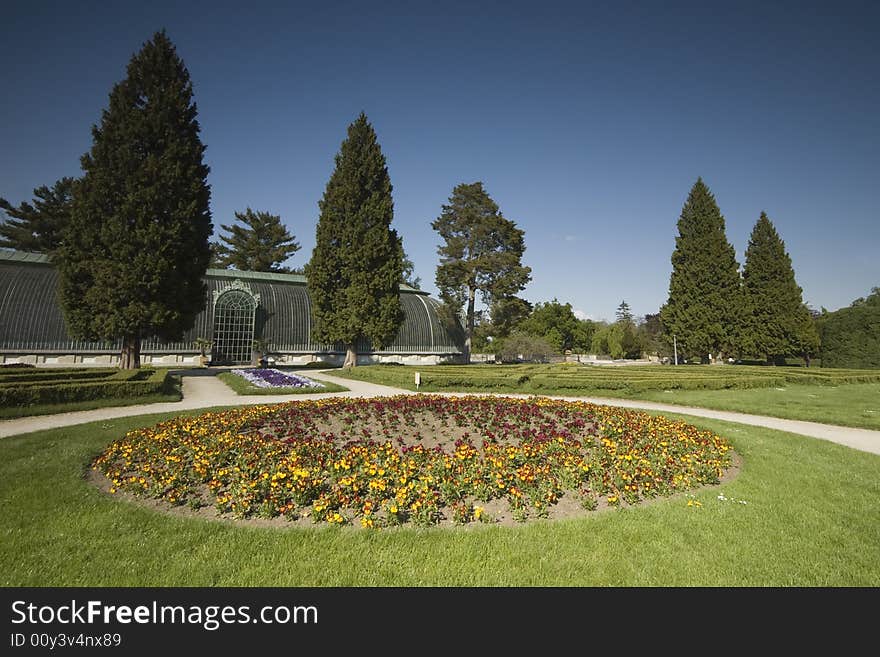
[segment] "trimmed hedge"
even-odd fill
[[[734,389],[740,389],[782,386],[786,382],[784,377],[755,377],[751,376],[729,377],[703,377],[687,379],[658,378],[602,379],[598,378],[561,380],[549,376],[541,377],[536,376],[531,379],[532,387],[537,388],[566,389],[627,390],[638,392],[653,390]]]
[[[472,365],[468,366],[438,366],[421,370],[421,389],[428,391],[458,389],[539,392],[545,390],[598,391],[609,390],[640,392],[653,390],[744,389],[768,387],[783,387],[790,384],[831,385],[854,383],[880,383],[880,373],[862,370],[826,370],[762,366],[636,366],[618,367],[539,365]],[[401,376],[395,368],[394,375],[378,379],[392,385],[411,378],[407,372]],[[349,376],[359,379],[358,371],[352,371]]]
[[[168,369],[160,370],[140,370],[120,371],[115,375],[102,381],[73,381],[62,383],[21,384],[14,386],[8,385],[0,386],[0,405],[5,406],[24,407],[36,405],[68,403],[113,398],[133,398],[156,394],[170,394],[173,390],[173,380]]]
[[[18,385],[35,383],[37,384],[54,382],[59,383],[74,381],[83,381],[112,378],[119,374],[120,370],[116,368],[103,368],[99,369],[58,370],[41,369],[31,373],[0,374],[0,386],[8,384]]]
[[[119,371],[119,368],[114,366],[96,367],[44,367],[28,369],[20,369],[0,371],[0,378],[17,377],[27,378],[32,377],[39,377],[49,375],[77,375],[85,373],[99,373],[110,374]]]
[[[625,390],[638,391],[672,389],[714,389],[776,387],[786,385],[786,380],[784,376],[770,377],[699,377],[688,379],[635,377],[631,378],[575,378],[555,377],[547,375],[522,375],[502,378],[498,377],[472,377],[436,376],[432,374],[421,374],[421,386],[472,388],[484,389],[489,388],[508,389],[514,387],[530,390],[550,389],[591,390]]]

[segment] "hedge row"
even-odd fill
[[[540,388],[583,390],[583,389],[644,391],[651,390],[686,390],[707,389],[711,390],[726,389],[742,389],[781,386],[785,384],[785,377],[759,377],[741,376],[731,377],[671,378],[636,378],[624,379],[616,378],[560,381],[548,376],[534,376],[530,381],[533,388]]]
[[[0,406],[20,407],[88,401],[99,399],[124,398],[134,398],[157,394],[170,394],[173,390],[173,380],[168,369],[159,370],[137,370],[120,373],[120,377],[96,382],[91,381],[85,382],[51,383],[35,386],[31,385],[7,386],[0,387]]]
[[[9,376],[40,376],[49,373],[79,373],[87,371],[116,371],[119,369],[113,366],[99,367],[86,367],[80,366],[58,367],[38,367],[31,365],[21,369],[17,366],[6,370],[0,370],[0,376],[4,377]]]
[[[854,383],[880,383],[880,372],[876,373],[854,372],[850,373],[845,371],[840,373],[823,373],[819,372],[814,374],[787,374],[786,378],[789,383],[828,385]]]
[[[11,384],[23,384],[38,383],[36,384],[55,382],[59,383],[77,381],[86,381],[111,378],[120,373],[119,368],[102,368],[100,369],[58,370],[41,369],[33,373],[0,374],[0,385]]]
[[[853,370],[823,371],[818,370],[806,371],[802,368],[782,368],[750,367],[733,369],[728,366],[697,368],[644,367],[608,368],[544,366],[526,365],[522,366],[456,366],[439,368],[435,371],[422,371],[421,386],[484,389],[509,389],[515,387],[541,389],[602,390],[707,389],[779,387],[789,384],[830,385],[853,383],[880,383],[880,373]]]
[[[785,385],[786,381],[783,376],[771,377],[748,377],[750,376],[683,378],[635,377],[627,378],[617,377],[607,378],[595,377],[578,379],[574,378],[558,378],[551,375],[542,374],[502,377],[463,377],[423,374],[421,380],[422,387],[444,388],[448,387],[480,389],[501,389],[520,388],[524,390],[624,390],[637,391],[675,389],[713,389],[777,387]]]

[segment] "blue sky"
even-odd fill
[[[33,188],[79,172],[79,157],[91,147],[91,125],[99,121],[112,85],[123,78],[128,60],[157,29],[165,28],[192,75],[212,189],[212,212],[216,229],[246,207],[278,214],[304,247],[290,263],[302,266],[313,248],[318,205],[347,127],[363,109],[377,132],[394,186],[395,222],[426,289],[433,292],[438,235],[429,227],[456,184],[481,180],[506,216],[524,230],[533,280],[521,295],[533,302],[559,298],[587,317],[611,319],[622,298],[639,314],[655,312],[666,299],[678,216],[693,182],[701,175],[716,196],[741,264],[754,221],[766,210],[785,242],[807,303],[837,309],[880,285],[880,225],[877,199],[880,188],[880,39],[880,4],[873,2],[806,3],[618,2],[233,2],[42,2],[38,0],[4,8],[0,119],[0,195],[15,203],[30,199]]]

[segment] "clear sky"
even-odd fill
[[[377,132],[394,186],[395,226],[426,290],[433,291],[438,235],[429,227],[456,184],[481,180],[506,217],[525,230],[527,264],[534,276],[522,296],[533,302],[558,298],[586,317],[612,319],[623,298],[637,315],[656,312],[667,296],[677,218],[698,175],[710,186],[727,221],[727,234],[742,263],[750,231],[764,209],[785,241],[807,303],[834,310],[880,286],[880,78],[880,3],[871,2],[481,2],[333,2],[42,2],[8,3],[3,10],[0,122],[0,194],[14,204],[31,198],[33,188],[79,172],[79,158],[91,146],[91,125],[99,121],[113,84],[124,78],[128,60],[155,31],[165,27],[192,76],[210,175],[214,229],[247,207],[277,213],[304,247],[289,264],[302,266],[313,249],[318,206],[347,127],[363,109]]]

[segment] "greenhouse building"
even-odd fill
[[[277,364],[302,365],[315,362],[337,365],[344,361],[344,346],[316,344],[311,338],[311,304],[304,275],[208,269],[205,276],[207,291],[204,307],[197,317],[194,327],[179,342],[163,343],[153,339],[143,340],[141,351],[141,363],[157,365],[191,365],[199,363],[201,354],[196,342],[199,338],[212,344],[207,350],[211,364],[251,365],[255,357],[254,340],[265,344],[270,358]],[[46,255],[0,249],[0,363],[111,365],[119,362],[121,342],[91,342],[75,340],[69,334],[57,297],[58,275]],[[366,340],[358,345],[358,363],[434,364],[461,361],[463,354],[463,333],[459,324],[440,321],[439,303],[425,292],[401,285],[401,303],[405,318],[393,343],[383,349],[375,349]]]

